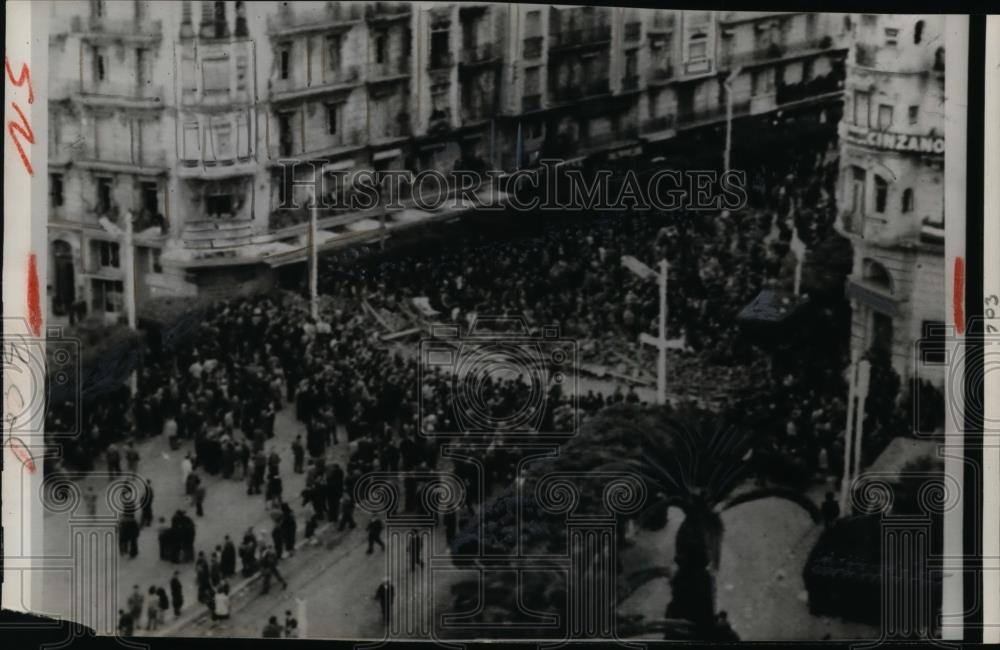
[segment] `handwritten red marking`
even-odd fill
[[[33,177],[33,168],[27,156],[18,134],[22,135],[27,142],[33,145],[35,141],[32,129],[27,119],[17,104],[12,101],[11,106],[18,114],[21,120],[21,124],[18,124],[13,121],[8,121],[8,131],[16,147],[25,168],[29,175]]]
[[[10,437],[7,443],[13,453],[27,470],[33,474],[36,470],[36,465],[29,450],[19,438],[15,437]]]
[[[37,271],[37,262],[35,253],[30,253],[28,260],[28,284],[27,288],[28,300],[28,321],[32,334],[37,337],[41,335],[42,319],[40,304],[40,298],[39,281]]]
[[[11,83],[15,86],[20,87],[27,81],[28,87],[28,103],[32,105],[34,97],[30,74],[30,70],[27,64],[22,63],[20,73],[16,79],[15,79],[9,59],[5,56],[4,62],[6,73]]]
[[[955,258],[954,265],[953,296],[952,294],[953,310],[953,318],[956,330],[958,334],[963,334],[965,327],[964,300],[964,287],[965,277],[964,259],[960,256]]]

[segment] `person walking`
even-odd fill
[[[286,638],[298,638],[298,624],[296,619],[292,615],[291,610],[285,610],[284,627],[284,634]]]
[[[192,457],[189,451],[185,456],[181,463],[182,479],[182,486],[184,486],[186,496],[187,495],[191,495],[190,488],[189,478],[194,470]]]
[[[303,445],[301,435],[298,435],[293,442],[291,447],[293,454],[293,472],[300,474],[304,472],[305,449]]]
[[[373,598],[378,601],[380,606],[383,622],[387,628],[390,622],[390,615],[395,593],[394,587],[389,578],[385,578],[379,585]]]
[[[373,516],[369,521],[367,525],[368,541],[368,548],[366,552],[368,554],[372,554],[376,543],[385,551],[385,545],[381,537],[384,525],[381,519],[377,516]]]
[[[140,526],[145,527],[151,525],[153,520],[153,504],[154,492],[151,479],[147,479],[145,484],[146,496],[143,502],[141,512],[141,519]]]
[[[94,518],[97,514],[97,496],[93,486],[89,486],[83,496],[84,503],[87,515]]]
[[[280,573],[277,568],[278,557],[272,548],[268,547],[264,552],[261,559],[261,567],[263,583],[262,588],[262,593],[267,594],[270,588],[270,583],[272,576],[278,579],[282,584],[282,588],[287,588],[287,583]]]
[[[832,490],[825,493],[825,499],[821,507],[821,512],[824,523],[824,527],[828,529],[836,522],[840,515],[840,507]]]
[[[296,539],[297,524],[295,516],[290,507],[287,503],[282,503],[282,517],[280,521],[284,545],[290,555],[294,554]]]
[[[333,522],[338,520],[340,503],[343,496],[344,486],[344,474],[339,464],[334,463],[327,475],[326,482],[326,493],[325,495],[329,521]]]
[[[227,579],[233,576],[236,570],[236,549],[234,544],[228,535],[225,535],[224,541],[221,554],[221,571],[224,578]]]
[[[158,608],[158,622],[161,624],[165,623],[167,613],[170,609],[170,601],[166,591],[163,587],[156,587],[156,593]]]
[[[126,446],[125,453],[126,462],[130,473],[137,473],[140,456],[137,450],[135,449],[133,441],[129,441]]]
[[[133,588],[132,592],[127,600],[127,605],[133,624],[138,625],[141,619],[144,603],[144,599],[137,583]]]
[[[196,511],[196,515],[200,517],[204,516],[204,503],[206,496],[206,488],[203,482],[199,479],[194,489],[193,498],[194,504]]]
[[[341,519],[338,527],[338,531],[343,531],[347,527],[354,530],[357,526],[353,516],[354,512],[354,503],[348,494],[344,494],[340,502]]]
[[[156,586],[151,586],[148,591],[148,596],[146,600],[147,623],[146,628],[147,631],[155,631],[158,627],[160,609]]]
[[[174,571],[173,576],[170,582],[171,598],[171,603],[175,617],[179,617],[184,603],[182,582],[180,580],[178,571]]]
[[[112,442],[108,447],[105,453],[109,477],[110,480],[112,480],[121,474],[121,458],[120,453],[116,445]]]

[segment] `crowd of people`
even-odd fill
[[[639,333],[656,333],[659,314],[657,285],[622,268],[621,257],[629,254],[651,265],[669,260],[668,337],[684,337],[687,349],[675,359],[671,390],[691,396],[714,368],[727,368],[727,381],[746,382],[748,368],[767,369],[766,399],[747,402],[755,419],[779,424],[763,457],[790,463],[789,471],[808,476],[833,472],[844,414],[843,345],[829,345],[822,365],[794,350],[779,350],[770,360],[744,337],[736,316],[762,289],[789,285],[789,251],[796,236],[811,250],[831,235],[834,215],[835,144],[832,137],[748,170],[751,205],[724,218],[689,212],[554,215],[548,225],[498,241],[492,232],[466,230],[446,243],[371,260],[323,259],[319,276],[323,301],[319,319],[310,318],[308,305],[291,294],[256,295],[223,301],[204,312],[191,340],[166,354],[147,351],[138,372],[138,393],[107,395],[85,409],[85,430],[66,460],[84,466],[103,449],[109,474],[120,474],[122,458],[134,473],[140,460],[134,444],[147,436],[164,435],[175,449],[191,444],[182,466],[184,489],[198,518],[203,515],[207,475],[246,483],[246,496],[261,495],[274,524],[269,534],[247,530],[239,544],[228,536],[208,555],[195,549],[195,521],[182,510],[160,525],[161,561],[195,563],[197,600],[221,620],[228,616],[230,579],[260,574],[264,593],[275,580],[285,586],[278,561],[295,551],[300,523],[306,543],[314,543],[315,530],[326,521],[340,531],[356,529],[354,487],[371,470],[399,472],[407,512],[424,508],[421,492],[437,471],[452,471],[464,481],[470,513],[499,486],[513,482],[524,451],[503,432],[473,437],[465,432],[466,409],[491,422],[506,422],[537,397],[531,378],[520,375],[474,377],[478,400],[468,404],[448,371],[424,368],[412,345],[384,341],[382,325],[370,314],[412,315],[415,298],[438,314],[432,319],[468,326],[481,314],[523,317],[531,327],[558,323],[562,337],[577,340],[583,359],[612,364],[640,356]],[[641,401],[633,386],[572,395],[545,381],[534,424],[538,431],[561,432],[610,403]],[[293,473],[306,475],[301,495],[287,493],[274,443],[276,415],[290,407],[306,433],[293,441]],[[166,591],[156,587],[147,609],[148,629],[156,629]],[[461,526],[463,513],[451,512],[439,518],[450,543]],[[139,526],[124,516],[125,552],[134,555]],[[351,444],[344,466],[331,460],[332,448]],[[381,543],[381,529],[368,523],[369,549]],[[143,613],[130,607],[126,615],[136,626]],[[444,444],[452,446],[447,460],[440,453]]]

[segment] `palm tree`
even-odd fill
[[[676,567],[671,578],[672,598],[665,611],[667,621],[683,620],[692,623],[697,637],[704,638],[711,634],[716,619],[714,574],[718,570],[724,528],[721,516],[723,512],[753,501],[769,498],[782,498],[800,506],[818,522],[820,518],[819,508],[799,490],[767,479],[776,467],[765,452],[768,431],[761,426],[764,422],[737,427],[733,414],[718,414],[693,405],[686,405],[677,411],[666,408],[640,409],[614,408],[605,411],[589,424],[590,429],[603,432],[612,439],[631,438],[631,454],[605,439],[597,448],[607,462],[600,469],[633,472],[641,476],[654,500],[640,515],[639,521],[647,527],[662,527],[666,522],[665,514],[670,507],[678,508],[685,514],[676,536],[674,563]],[[649,631],[664,628],[665,621],[647,623]]]

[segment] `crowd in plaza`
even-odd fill
[[[140,462],[133,445],[147,436],[164,435],[175,449],[186,448],[180,478],[195,515],[182,510],[159,522],[160,561],[196,564],[195,597],[220,620],[229,616],[231,580],[260,574],[265,593],[273,580],[287,584],[278,567],[296,548],[298,531],[309,545],[324,521],[349,534],[356,528],[354,485],[371,470],[399,473],[404,510],[424,508],[421,491],[439,472],[454,471],[465,483],[471,513],[498,486],[512,483],[522,451],[501,433],[484,438],[463,436],[460,409],[474,408],[456,398],[449,373],[425,370],[411,349],[381,340],[384,329],[368,312],[410,315],[416,298],[438,313],[433,320],[467,325],[483,314],[521,316],[533,327],[558,323],[561,336],[577,341],[583,356],[611,363],[617,350],[635,357],[638,334],[657,332],[657,283],[637,277],[621,265],[622,255],[631,255],[650,265],[669,260],[669,336],[686,339],[689,373],[670,380],[680,387],[699,384],[698,367],[722,366],[766,369],[769,384],[756,387],[771,399],[749,401],[750,417],[776,428],[767,457],[807,477],[831,472],[843,420],[842,348],[830,345],[824,365],[791,352],[765,363],[763,354],[743,339],[735,317],[762,289],[783,287],[789,281],[788,258],[793,236],[812,249],[833,231],[835,166],[831,138],[749,168],[750,206],[725,217],[681,211],[657,214],[619,213],[553,216],[551,225],[501,242],[487,234],[465,231],[440,248],[429,247],[380,260],[322,260],[319,285],[325,300],[318,321],[310,317],[307,303],[286,293],[228,299],[208,309],[191,340],[166,353],[145,353],[134,398],[124,390],[87,405],[85,433],[67,453],[67,462],[85,467],[103,451],[110,474],[121,472],[122,457],[133,473]],[[245,483],[247,498],[262,498],[274,524],[270,532],[247,530],[241,539],[204,540],[195,533],[206,502],[206,475]],[[540,431],[563,431],[610,403],[640,401],[632,386],[574,396],[548,385],[536,422]],[[513,376],[484,378],[477,388],[482,416],[502,423],[531,398],[532,382]],[[306,432],[292,442],[293,473],[305,475],[302,494],[288,493],[276,447],[275,415],[290,407]],[[165,588],[153,587],[140,607],[122,611],[135,628],[145,610],[148,630],[163,622]],[[463,523],[461,512],[440,517],[450,543]],[[151,513],[135,526],[122,514],[128,540],[153,523]],[[172,608],[179,613],[183,589],[171,581]],[[357,531],[381,546],[380,525]],[[479,462],[484,469],[481,494],[477,477]],[[440,455],[444,444],[452,445],[448,460]],[[347,453],[332,454],[338,445],[350,445]],[[134,541],[122,548],[134,558]]]

